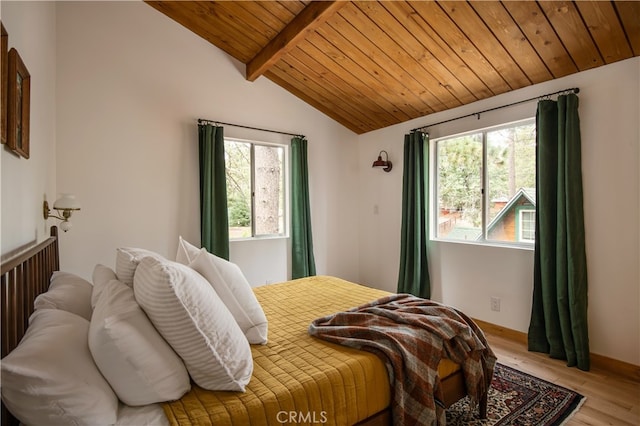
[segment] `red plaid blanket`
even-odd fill
[[[381,357],[386,364],[393,390],[391,405],[394,425],[444,425],[446,421],[443,408],[435,402],[442,397],[437,372],[439,361],[445,356],[462,367],[469,396],[477,403],[486,392],[491,382],[496,358],[488,344],[483,333],[471,319],[456,309],[428,300],[405,294],[394,294],[352,309],[314,320],[309,327],[310,334],[324,340],[375,353]]]

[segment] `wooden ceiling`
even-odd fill
[[[264,76],[355,132],[360,134],[527,86],[640,55],[640,1],[281,1],[146,1],[153,7],[205,39],[246,65],[246,78],[251,81]]]

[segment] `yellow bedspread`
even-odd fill
[[[269,322],[269,343],[264,346],[252,346],[254,365],[253,375],[245,393],[206,391],[194,385],[192,390],[178,401],[164,404],[164,411],[172,425],[264,425],[305,424],[348,425],[354,424],[386,408],[390,402],[390,387],[387,372],[383,363],[376,355],[326,342],[309,336],[308,327],[312,320],[339,311],[354,307],[388,294],[382,291],[351,283],[337,278],[319,276],[256,288],[255,293],[264,310]]]

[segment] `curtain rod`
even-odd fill
[[[519,101],[497,107],[492,108],[474,113],[465,115],[458,117],[423,126],[412,129],[410,132],[427,129],[427,128],[457,120],[470,117],[475,116],[479,119],[481,114],[504,108],[514,106],[520,104],[542,99],[558,94],[568,93],[572,92],[577,94],[581,90],[578,88],[570,88],[555,92]]]
[[[301,134],[295,134],[287,132],[277,131],[273,130],[254,127],[230,123],[228,123],[212,120],[198,118],[198,124],[205,124],[224,125],[243,128],[248,129],[261,131],[292,136],[299,137],[305,140],[305,136]]]

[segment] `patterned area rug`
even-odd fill
[[[585,397],[575,392],[501,364],[496,364],[494,375],[489,393],[487,419],[479,420],[477,409],[470,409],[470,401],[465,398],[450,407],[447,411],[447,425],[462,426],[517,425],[526,426],[553,426],[560,425],[577,411],[584,401]]]

